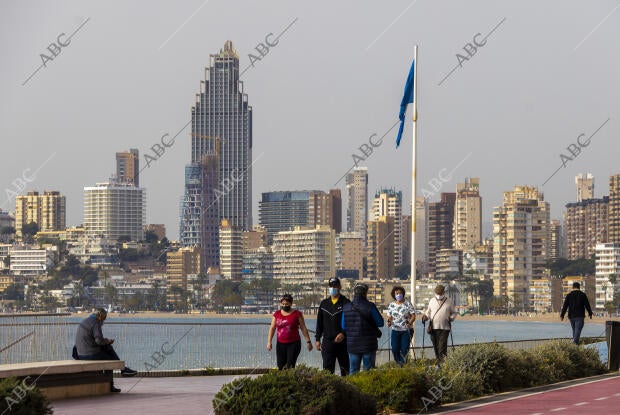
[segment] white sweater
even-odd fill
[[[452,302],[448,297],[444,297],[445,299],[443,306],[439,307],[444,300],[437,300],[436,297],[432,297],[429,301],[428,306],[424,313],[428,318],[432,320],[433,329],[450,330],[452,325],[449,323],[455,319],[458,313],[456,308]]]

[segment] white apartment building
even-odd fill
[[[612,302],[614,298],[614,294],[620,291],[620,243],[604,243],[596,245],[595,252],[596,259],[595,266],[596,287],[595,290],[595,308],[600,311],[604,309],[605,303]]]
[[[46,274],[48,269],[53,266],[55,258],[57,254],[57,246],[53,246],[42,249],[29,249],[25,247],[15,247],[10,249],[10,270],[12,274],[19,275],[33,276]]]
[[[382,189],[376,193],[375,197],[372,204],[370,220],[375,221],[384,216],[394,218],[394,231],[393,235],[394,239],[394,266],[396,267],[403,264],[402,249],[403,244],[402,225],[402,192],[391,189]]]

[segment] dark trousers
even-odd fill
[[[94,354],[90,355],[79,355],[77,360],[121,360],[111,345],[106,345],[102,346],[100,351]],[[105,370],[104,373],[107,374],[112,374],[112,370]],[[112,380],[111,386],[114,387],[114,383]]]
[[[279,370],[286,368],[294,368],[296,364],[297,359],[301,351],[301,340],[297,340],[299,341],[288,343],[283,343],[277,342],[276,348],[277,364]]]
[[[585,317],[576,317],[570,319],[570,323],[572,328],[573,336],[573,342],[578,345],[579,343],[581,332],[584,326],[584,323]]]
[[[349,369],[349,356],[347,350],[346,339],[339,343],[335,343],[325,339],[321,345],[321,351],[323,362],[323,369],[330,371],[333,375],[335,371],[336,360],[338,360],[341,376],[347,376]]]
[[[405,363],[409,350],[410,343],[413,335],[413,330],[411,329],[409,330],[398,331],[396,330],[392,330],[391,335],[391,343],[392,351],[394,358],[395,362],[401,365]]]
[[[438,364],[447,356],[448,346],[448,338],[450,330],[433,329],[430,336],[434,349]]]

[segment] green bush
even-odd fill
[[[372,396],[376,401],[377,407],[385,413],[396,412],[414,412],[424,407],[422,397],[426,395],[430,379],[423,367],[415,364],[408,364],[401,368],[392,364],[387,364],[373,370],[360,372],[352,376],[347,377],[346,381],[358,387],[362,393]]]
[[[529,353],[531,360],[536,365],[536,372],[542,376],[541,383],[549,383],[572,379],[580,377],[586,377],[604,373],[606,369],[600,360],[598,353],[595,349],[579,346],[568,340],[553,340],[545,343],[532,349]]]
[[[432,380],[432,384],[440,387],[442,391],[441,402],[445,403],[462,401],[474,398],[479,396],[484,395],[484,382],[481,374],[475,371],[466,370],[465,365],[460,369],[444,365],[437,371],[433,370],[431,374]]]
[[[11,415],[49,415],[54,413],[48,400],[37,387],[32,384],[32,380],[28,378],[24,381],[13,378],[5,378],[0,381],[0,413],[7,413]]]
[[[273,371],[255,378],[243,377],[223,386],[221,390],[216,394],[213,404],[216,415],[248,415],[259,414],[282,415],[296,414],[311,415],[339,415],[350,413],[365,415],[376,415],[376,401],[370,396],[362,394],[358,388],[344,381],[341,377],[333,375],[328,372],[302,366],[291,370]]]

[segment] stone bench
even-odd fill
[[[125,365],[123,361],[64,360],[60,361],[35,362],[15,364],[6,364],[0,365],[0,379],[14,377],[20,380],[28,378],[25,382],[29,385],[33,383],[43,392],[48,399],[53,400],[78,397],[101,395],[110,393],[110,385],[112,381],[112,371],[123,369]]]

